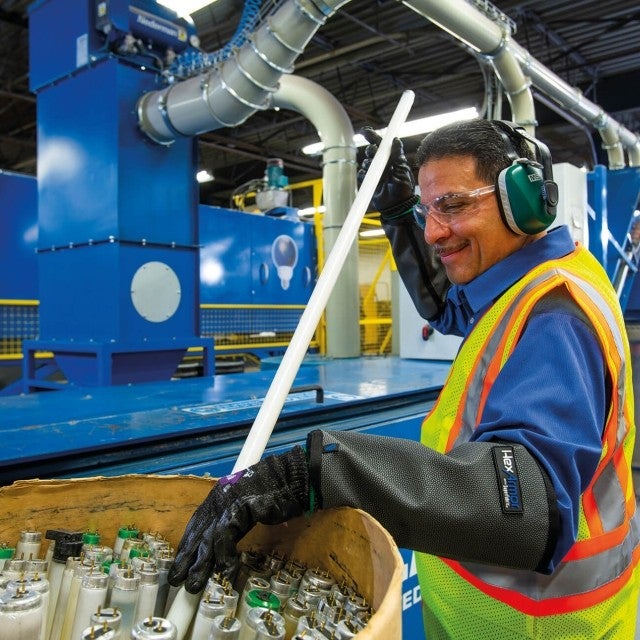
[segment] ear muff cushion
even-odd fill
[[[509,229],[519,235],[536,234],[546,229],[555,220],[555,215],[547,211],[543,171],[539,166],[524,159],[518,159],[510,166],[499,172],[496,183],[499,208],[504,222]]]

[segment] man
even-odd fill
[[[399,139],[394,142],[390,159],[374,197],[400,273],[420,313],[437,329],[465,337],[436,405],[423,422],[421,443],[347,432],[313,431],[305,447],[265,459],[246,472],[223,478],[190,520],[169,579],[197,593],[215,566],[232,574],[237,565],[236,543],[256,522],[277,523],[312,509],[349,505],[367,510],[383,524],[401,547],[416,549],[427,639],[633,638],[640,576],[637,566],[640,550],[630,466],[634,435],[630,357],[621,311],[605,272],[583,246],[575,246],[566,227],[546,231],[556,215],[557,192],[547,148],[511,123],[477,120],[447,126],[425,137],[417,153],[419,197]],[[364,131],[370,143],[362,169],[366,169],[380,140],[372,130]]]

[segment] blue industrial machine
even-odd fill
[[[263,215],[199,204],[197,211],[199,278],[198,295],[200,302],[198,317],[199,335],[215,347],[216,371],[222,373],[243,370],[247,361],[283,355],[314,287],[316,268],[316,243],[312,224],[300,220],[295,209],[279,208],[276,215]],[[0,280],[0,395],[11,395],[25,390],[20,369],[23,343],[37,343],[39,327],[37,183],[35,178],[12,173],[0,173],[0,216],[6,231],[1,237],[0,271],[16,275]],[[33,377],[44,387],[47,378],[62,380],[55,354],[38,352],[29,386],[34,387]],[[190,350],[173,375],[182,376],[201,375],[203,367],[200,350]]]
[[[593,215],[590,219],[590,240],[589,247],[604,267],[618,293],[626,321],[633,324],[640,322],[640,279],[635,277],[640,267],[640,230],[638,213],[640,186],[640,167],[631,167],[608,172],[605,167],[597,166],[588,176],[588,196]]]
[[[135,114],[136,98],[154,88],[163,67],[196,36],[190,24],[150,0],[84,3],[61,0],[36,2],[30,9],[30,86],[37,96],[38,126],[38,259],[40,314],[39,339],[24,343],[24,378],[28,390],[56,386],[35,376],[35,357],[38,352],[51,351],[68,381],[81,385],[120,384],[170,378],[188,347],[203,349],[206,374],[213,373],[213,344],[198,335],[198,267],[196,155],[195,139],[183,139],[170,146],[155,145],[140,135]],[[59,37],[49,37],[53,27]]]

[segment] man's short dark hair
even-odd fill
[[[502,133],[500,129],[490,121],[481,119],[474,119],[446,125],[428,134],[422,141],[416,153],[416,164],[418,168],[431,160],[454,156],[471,156],[476,158],[476,171],[479,178],[489,184],[494,183],[499,172],[513,163],[509,153],[535,160],[535,155],[526,141],[513,134]],[[513,149],[508,149],[509,143]],[[508,135],[508,141],[504,138]]]

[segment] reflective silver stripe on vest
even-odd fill
[[[598,508],[604,532],[611,531],[623,523],[625,516],[625,497],[614,464],[610,461],[604,468],[601,474],[593,486],[593,492]]]
[[[624,415],[626,362],[623,337],[615,315],[598,290],[589,283],[562,269],[560,273],[582,288],[602,313],[612,334],[621,362],[616,392],[618,397],[618,421],[616,427],[616,446],[620,448],[627,433],[627,426]],[[625,501],[625,488],[621,486],[619,478],[612,460],[610,460],[594,483],[593,488],[593,495],[596,502],[604,532],[612,531],[624,521],[626,508]]]
[[[627,362],[626,362],[624,345],[625,341],[619,327],[614,314],[597,289],[587,282],[564,270],[557,270],[584,290],[591,299],[597,302],[597,306],[603,315],[612,333],[621,362],[617,391],[619,407],[619,418],[617,427],[616,440],[618,447],[626,437],[627,428],[624,418],[625,387],[624,383],[625,379]]]
[[[629,532],[621,544],[590,557],[560,564],[551,575],[533,574],[529,571],[496,568],[474,563],[460,563],[464,568],[489,585],[513,590],[536,601],[553,598],[584,594],[604,585],[621,575],[631,565],[633,552],[640,535],[640,525],[637,512],[630,522]]]

